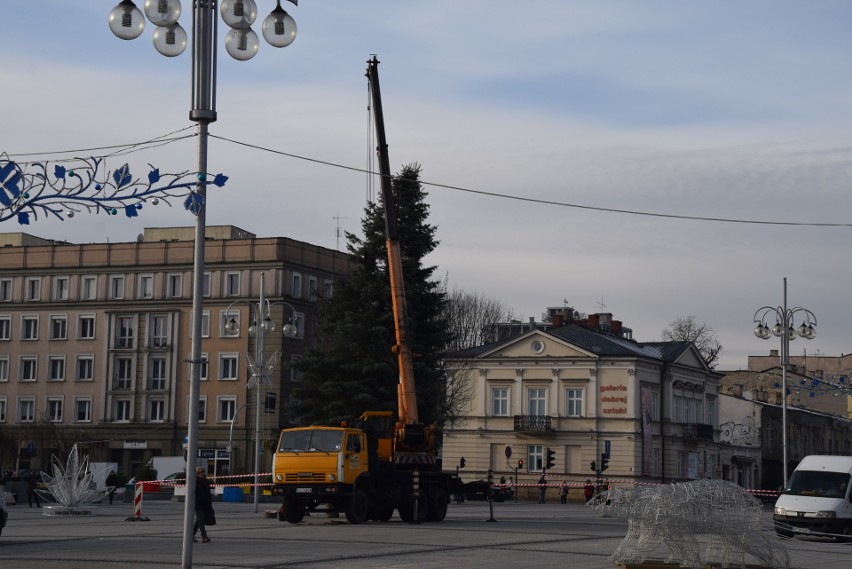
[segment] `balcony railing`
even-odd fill
[[[523,432],[548,432],[552,430],[551,425],[551,417],[546,415],[514,415],[514,431]]]

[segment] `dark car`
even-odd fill
[[[466,500],[487,500],[489,495],[489,485],[487,480],[477,480],[463,484],[463,490]],[[509,487],[491,488],[493,500],[497,502],[503,502],[506,500],[511,500],[514,496],[514,490]]]
[[[0,490],[0,534],[2,534],[2,531],[6,524],[8,518],[8,514],[6,508],[6,503],[4,493]]]

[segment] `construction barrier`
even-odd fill
[[[126,521],[149,521],[149,518],[143,517],[142,514],[142,506],[145,482],[138,482],[135,484],[134,499],[134,515],[126,519]]]

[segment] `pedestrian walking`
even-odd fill
[[[567,481],[563,481],[560,491],[560,498],[561,504],[567,504],[568,490],[569,490]]]
[[[113,504],[114,495],[118,484],[118,478],[114,470],[111,470],[105,481],[108,491],[109,504]]]
[[[544,474],[542,474],[538,481],[539,487],[539,504],[546,504],[546,479]]]
[[[41,504],[39,496],[37,492],[37,477],[36,472],[30,471],[27,477],[27,486],[28,492],[27,494],[29,507],[32,507],[33,499],[35,502],[37,507],[41,508]]]
[[[194,503],[195,519],[193,534],[193,542],[197,541],[195,534],[200,531],[203,543],[206,543],[210,541],[206,531],[205,523],[212,515],[212,495],[210,486],[206,476],[206,469],[200,465],[196,470],[195,504]]]
[[[585,501],[588,502],[591,500],[594,494],[594,486],[589,478],[584,485],[584,493]]]

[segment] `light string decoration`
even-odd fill
[[[92,473],[89,469],[88,457],[80,454],[76,444],[72,447],[64,467],[55,455],[52,456],[52,475],[44,474],[44,478],[48,488],[48,493],[37,490],[45,500],[55,502],[54,506],[45,507],[45,515],[66,515],[70,514],[83,515],[94,513],[91,505],[103,499],[112,488],[97,488]]]
[[[189,173],[165,174],[149,163],[150,169],[145,177],[135,177],[127,163],[112,171],[108,171],[103,158],[76,158],[80,165],[72,167],[57,163],[37,162],[22,166],[4,154],[0,156],[0,223],[15,217],[20,225],[28,225],[40,216],[57,218],[64,221],[82,212],[116,215],[122,210],[127,218],[137,217],[145,204],[158,205],[161,201],[171,207],[171,201],[184,198],[183,206],[194,215],[199,215],[205,198],[196,191],[199,185],[223,187],[229,178],[221,173],[209,178],[207,173]]]

